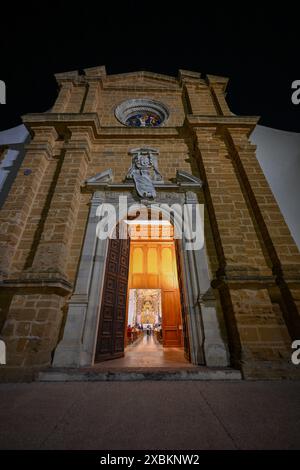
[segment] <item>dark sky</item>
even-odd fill
[[[210,2],[212,6],[205,7],[201,0],[174,2],[162,0],[156,2],[99,0],[77,2],[73,1],[68,2],[40,1],[35,3],[17,2],[8,9],[4,18],[1,10],[0,78],[7,84],[7,105],[0,105],[0,129],[5,129],[21,123],[21,115],[32,112],[44,112],[52,106],[57,93],[54,73],[81,69],[98,65],[106,65],[107,73],[118,73],[140,70],[175,75],[180,68],[230,77],[227,99],[233,112],[242,115],[261,115],[260,124],[282,129],[300,132],[300,107],[291,103],[291,82],[300,78],[299,15],[287,1],[279,6],[272,4],[256,6],[251,2],[223,2],[219,8],[216,2]],[[102,4],[110,4],[104,10]]]

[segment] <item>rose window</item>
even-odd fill
[[[166,107],[161,103],[153,100],[139,99],[133,99],[124,102],[117,106],[115,113],[118,120],[123,124],[130,127],[157,127],[163,124],[167,120],[169,113]]]

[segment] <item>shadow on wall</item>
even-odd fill
[[[13,128],[0,132],[0,208],[1,208],[6,198],[23,160],[25,152],[25,145],[30,141],[30,136],[25,126],[24,125],[20,125]]]

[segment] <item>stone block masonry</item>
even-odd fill
[[[86,179],[111,168],[115,183],[123,183],[131,162],[130,149],[144,146],[159,149],[159,168],[165,181],[173,182],[178,169],[201,178],[204,183],[199,201],[205,205],[205,225],[206,249],[211,279],[211,289],[225,320],[232,365],[241,370],[244,378],[295,377],[299,372],[290,365],[291,339],[300,338],[300,255],[255,156],[255,147],[249,143],[249,136],[257,123],[258,117],[236,116],[231,113],[225,99],[226,78],[180,70],[178,78],[148,72],[108,75],[102,66],[84,70],[82,75],[75,71],[55,75],[61,90],[50,112],[24,115],[23,120],[32,136],[21,167],[5,203],[0,212],[0,334],[7,344],[7,366],[0,368],[0,377],[4,380],[23,380],[31,378],[35,372],[50,365],[57,345],[63,334],[69,300],[75,287],[92,195],[83,188]],[[124,126],[116,117],[114,111],[122,101],[140,98],[162,102],[170,115],[162,126],[138,128]]]

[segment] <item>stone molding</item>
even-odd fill
[[[202,115],[188,114],[186,117],[186,121],[189,126],[193,128],[202,127],[208,127],[231,128],[246,128],[248,131],[247,135],[251,133],[254,128],[257,124],[260,118],[259,116],[206,116]]]
[[[108,169],[88,179],[83,182],[81,188],[82,192],[93,192],[99,190],[105,190],[118,191],[124,189],[134,189],[134,183],[126,181],[121,183],[113,183],[113,177],[112,170]],[[163,183],[158,181],[158,182],[153,181],[154,188],[160,192],[167,191],[195,189],[195,190],[203,188],[203,183],[200,179],[195,176],[181,170],[177,170],[175,182],[173,183],[169,182]]]

